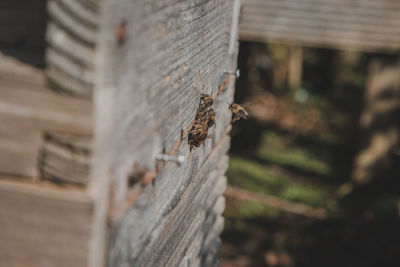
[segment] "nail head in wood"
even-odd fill
[[[160,161],[165,161],[163,162],[172,161],[178,163],[180,165],[184,162],[185,158],[183,155],[175,155],[161,154],[157,156],[157,160]]]

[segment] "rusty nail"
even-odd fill
[[[116,37],[118,45],[122,45],[125,41],[126,37],[126,21],[124,20],[122,21],[121,21],[117,29],[116,33]]]

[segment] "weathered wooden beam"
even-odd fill
[[[6,56],[2,56],[0,64],[0,118],[1,122],[0,131],[0,154],[7,155],[0,158],[0,175],[6,175],[18,177],[33,178],[38,178],[39,174],[39,158],[44,134],[49,131],[88,136],[92,134],[92,103],[88,100],[69,97],[60,95],[49,89],[46,85],[43,71],[34,68]]]
[[[233,1],[223,1],[203,0],[199,1],[176,1],[172,6],[166,2],[136,1],[134,5],[128,1],[117,3],[106,2],[104,7],[107,11],[101,26],[105,29],[99,43],[100,60],[102,68],[99,74],[98,88],[94,89],[98,118],[109,118],[99,121],[94,173],[99,173],[91,186],[107,183],[107,177],[101,178],[106,172],[111,178],[111,210],[117,210],[117,220],[111,222],[108,258],[108,266],[177,266],[183,261],[185,247],[193,240],[206,219],[205,215],[221,194],[216,192],[207,197],[215,183],[214,179],[222,176],[224,171],[215,176],[207,174],[214,170],[229,146],[229,140],[226,135],[230,122],[230,114],[227,103],[233,100],[233,78],[225,92],[217,97],[214,106],[216,110],[216,127],[209,131],[214,137],[206,140],[204,146],[190,151],[186,136],[180,141],[182,131],[187,131],[195,117],[201,93],[215,95],[220,85],[226,78],[225,71],[235,69],[236,27],[234,23]],[[181,167],[170,161],[158,169],[152,183],[139,190],[140,184],[129,185],[129,178],[137,166],[152,172],[157,164],[156,157],[164,151],[182,155],[185,159]],[[116,34],[121,24],[125,25],[125,42],[117,41]],[[128,203],[128,208],[118,209]]]
[[[49,22],[47,26],[46,40],[48,41],[51,47],[72,58],[76,62],[89,68],[94,69],[94,61],[95,51],[91,48],[72,38],[59,26],[53,22]]]
[[[53,132],[45,134],[43,147],[41,152],[40,163],[41,178],[55,182],[64,184],[67,183],[79,185],[86,185],[88,182],[89,174],[92,139],[90,135],[76,135]]]
[[[243,0],[243,12],[240,27],[240,40],[278,42],[294,45],[317,47],[326,47],[367,51],[377,51],[398,52],[400,48],[400,20],[397,14],[400,10],[400,5],[398,1],[385,0],[379,1],[361,0],[356,2],[339,0],[329,1],[303,0]]]
[[[83,42],[94,47],[97,42],[96,24],[88,23],[79,18],[77,12],[70,12],[67,5],[63,4],[65,2],[54,0],[50,0],[48,3],[48,11],[52,19],[54,20],[73,36]]]
[[[0,180],[0,262],[6,266],[39,266],[43,267],[60,266],[86,266],[87,262],[93,210],[93,203],[85,192],[71,189],[65,189],[44,185],[20,183],[12,181]]]
[[[99,16],[97,8],[94,7],[97,1],[74,0],[49,0],[48,7],[50,18],[47,29],[46,38],[49,44],[46,51],[46,57],[47,69],[46,74],[51,87],[60,91],[81,97],[90,97],[93,89],[95,68],[95,50],[98,40],[98,24]]]

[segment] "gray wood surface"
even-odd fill
[[[0,55],[0,118],[1,122],[0,129],[0,154],[5,156],[0,157],[0,175],[30,178],[38,178],[39,174],[38,170],[40,154],[42,147],[44,134],[52,131],[87,136],[92,134],[92,103],[88,100],[69,97],[60,95],[47,88],[43,71],[4,55]]]
[[[308,46],[327,47],[351,49],[370,51],[400,51],[400,18],[398,14],[400,10],[400,2],[391,0],[382,0],[378,1],[364,0],[354,1],[336,0],[244,0],[243,3],[240,27],[240,40],[279,42]]]
[[[76,135],[53,132],[50,132],[45,135],[43,147],[41,152],[40,163],[41,178],[59,183],[69,183],[79,185],[86,185],[88,182],[90,163],[91,145],[92,139],[90,135]]]
[[[230,79],[228,89],[216,98],[214,106],[216,110],[216,127],[209,130],[213,137],[206,140],[204,146],[189,151],[187,136],[180,142],[181,132],[188,130],[195,117],[201,93],[216,94],[219,86],[226,78],[224,71],[236,69],[236,35],[231,38],[231,34],[237,32],[237,25],[232,25],[233,17],[234,1],[203,0],[199,1],[125,1],[105,1],[103,7],[106,11],[100,25],[102,30],[98,48],[100,68],[94,97],[97,117],[96,126],[95,160],[90,191],[99,198],[109,198],[110,205],[108,211],[110,227],[108,253],[108,266],[179,266],[188,256],[186,252],[192,243],[199,244],[193,249],[192,262],[203,265],[207,262],[215,262],[218,245],[219,226],[203,228],[205,224],[212,226],[220,214],[209,215],[224,190],[223,182],[219,185],[227,166],[225,155],[229,147],[228,134],[231,116],[227,105],[232,101],[234,78]],[[155,158],[164,151],[184,156],[185,160],[181,166],[173,162],[159,164]],[[139,168],[147,171],[138,183],[129,183],[129,179]],[[118,42],[116,36],[119,26],[125,21],[125,42]],[[110,185],[110,194],[98,194],[105,183]],[[204,247],[206,237],[214,251]]]
[[[0,180],[0,261],[2,266],[17,267],[23,266],[38,267],[49,267],[58,266],[62,267],[79,266],[87,266],[88,256],[88,246],[90,237],[93,203],[83,191],[61,189],[51,186],[20,183],[13,181]]]

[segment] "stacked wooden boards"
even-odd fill
[[[83,162],[76,161],[76,149],[82,146],[74,140],[84,140],[92,135],[92,101],[60,95],[47,87],[43,71],[4,55],[0,55],[0,204],[0,262],[6,266],[85,266],[88,259],[89,242],[91,231],[91,219],[93,212],[93,202],[81,186],[87,183],[89,165],[87,156]],[[77,168],[82,167],[83,163],[84,172],[76,172]],[[73,142],[64,136],[73,137]],[[55,140],[64,140],[64,143]]]
[[[0,143],[0,265],[11,266],[86,266],[88,261],[94,208],[94,202],[85,190],[88,183],[93,122],[93,104],[89,94],[73,95],[66,90],[67,94],[60,94],[60,88],[55,85],[51,71],[57,63],[60,70],[82,71],[69,63],[70,56],[64,56],[66,60],[61,62],[63,45],[72,51],[80,51],[71,41],[72,32],[70,24],[66,24],[64,28],[55,30],[55,26],[61,27],[53,15],[50,20],[47,15],[47,5],[54,5],[49,1],[4,1],[0,5]],[[91,49],[89,61],[94,67],[94,54]],[[79,1],[66,1],[69,6]],[[48,72],[43,69],[47,60]],[[45,44],[46,28],[48,44]],[[72,16],[75,12],[69,12],[68,16]]]
[[[52,87],[66,93],[82,97],[91,97],[94,84],[95,60],[95,51],[97,39],[99,3],[94,0],[48,0],[48,10],[50,18],[47,28],[46,40],[49,44],[46,51],[47,75]]]
[[[398,51],[400,47],[400,19],[398,15],[400,11],[400,2],[393,0],[360,0],[356,1],[340,0],[244,0],[243,3],[240,27],[240,40],[279,42],[316,47],[344,48],[365,51]]]
[[[224,72],[235,70],[237,26],[240,2],[227,0],[170,0],[102,1],[100,6],[89,0],[60,1],[48,0],[49,18],[47,32],[46,71],[38,70],[7,57],[0,62],[0,114],[2,123],[0,149],[0,261],[8,266],[184,266],[212,266],[217,264],[217,257],[223,223],[222,213],[225,203],[223,195],[226,185],[225,173],[228,162],[226,153],[229,148],[230,113],[227,103],[232,101],[234,78],[229,79]],[[215,100],[216,126],[210,132],[213,137],[206,140],[204,146],[190,150],[184,132],[190,128],[197,110],[201,93],[215,94],[222,83],[227,87]],[[161,162],[156,159],[163,153],[184,156],[184,161],[180,166],[173,162]],[[143,170],[144,176],[132,180],[138,170]],[[95,65],[95,56],[100,60]]]
[[[1,60],[0,67],[0,117],[2,122],[0,128],[0,155],[0,174],[34,180],[40,179],[40,166],[43,146],[45,148],[49,139],[45,136],[52,133],[62,133],[71,135],[77,138],[90,136],[92,132],[92,102],[88,100],[59,95],[47,87],[43,71],[4,55],[0,55]],[[65,148],[66,153],[72,149]]]

